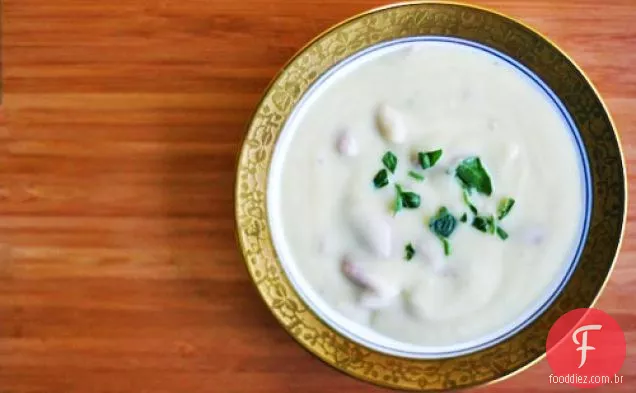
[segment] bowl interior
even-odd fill
[[[320,319],[344,336],[368,348],[391,355],[419,359],[452,357],[477,351],[495,345],[512,336],[529,325],[550,306],[566,285],[577,265],[589,230],[592,201],[592,186],[589,161],[581,136],[572,118],[559,98],[538,76],[526,67],[506,54],[487,46],[469,40],[440,36],[419,36],[393,40],[372,46],[352,55],[331,68],[312,85],[292,111],[283,128],[275,148],[268,177],[267,194],[268,216],[273,242],[283,268],[291,283],[302,299]],[[300,131],[297,126],[298,120],[310,107],[313,100],[330,84],[354,71],[361,62],[368,61],[389,51],[398,50],[407,45],[456,45],[471,51],[478,51],[499,61],[515,71],[542,94],[562,120],[564,126],[569,132],[573,145],[578,153],[584,212],[579,224],[578,240],[570,253],[570,260],[553,280],[542,297],[529,307],[513,321],[500,329],[473,340],[445,346],[423,346],[400,342],[375,332],[367,327],[357,324],[330,307],[312,287],[299,269],[285,240],[279,204],[275,203],[280,193],[279,181],[283,166],[283,160],[293,134]]]

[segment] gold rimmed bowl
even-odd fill
[[[572,60],[550,41],[529,27],[493,11],[454,3],[414,2],[397,4],[363,13],[341,23],[323,33],[293,57],[269,86],[252,119],[242,149],[238,165],[236,191],[236,214],[238,237],[248,271],[266,304],[281,324],[302,346],[327,363],[354,377],[388,387],[410,390],[435,391],[463,388],[491,383],[503,379],[532,365],[544,356],[546,339],[550,328],[559,317],[571,310],[592,307],[608,280],[622,239],[626,212],[626,183],[625,168],[617,133],[607,110],[592,84]],[[289,258],[282,258],[275,240],[277,228],[269,217],[270,173],[279,139],[290,119],[304,104],[304,100],[311,91],[350,60],[386,46],[405,41],[435,40],[471,46],[508,62],[536,82],[557,105],[577,141],[585,174],[586,216],[578,250],[563,279],[542,305],[520,323],[492,340],[468,347],[439,353],[388,347],[341,324],[320,306],[320,302],[311,295]]]

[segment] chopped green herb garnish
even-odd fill
[[[495,229],[494,220],[493,216],[476,216],[472,222],[472,226],[481,231],[485,233],[493,233]]]
[[[478,157],[470,157],[462,161],[456,169],[456,175],[463,187],[467,190],[474,190],[485,195],[490,196],[492,193],[492,185],[490,177]]]
[[[427,169],[433,167],[441,157],[443,152],[440,148],[439,150],[427,152],[418,152],[418,158],[419,162],[422,169]]]
[[[463,193],[463,200],[464,202],[474,215],[476,215],[478,214],[478,210],[477,209],[470,200],[470,198],[469,194],[467,190],[464,190]]]
[[[403,190],[399,184],[395,184],[396,194],[396,198],[394,204],[394,214],[396,214],[403,208],[414,209],[419,207],[421,202],[421,197],[416,193]]]
[[[386,169],[382,169],[377,173],[373,179],[374,186],[377,188],[381,188],[387,185],[388,185],[389,181],[388,177],[388,173]]]
[[[392,173],[394,173],[397,166],[398,160],[394,153],[393,154],[391,151],[387,151],[382,158],[382,162],[387,169]]]
[[[497,227],[494,216],[491,215],[486,218],[486,220],[488,224],[488,230],[490,234],[494,234],[495,232],[496,227]]]
[[[463,223],[467,222],[468,217],[466,213],[463,213],[461,217],[460,216],[460,221]]]
[[[418,181],[422,181],[425,179],[424,176],[418,173],[413,171],[409,171],[408,174],[410,177]]]
[[[502,198],[499,203],[498,205],[497,212],[497,220],[501,220],[508,215],[515,203],[515,200],[512,198]]]
[[[402,195],[402,201],[403,207],[412,209],[417,208],[420,206],[421,199],[419,195],[413,192],[403,192]]]
[[[408,243],[405,247],[405,259],[408,261],[410,261],[413,257],[415,253],[415,250],[412,244],[410,243]]]
[[[445,255],[447,256],[451,254],[451,246],[449,241],[445,238],[440,238],[441,241],[443,246],[444,252]]]
[[[488,232],[488,228],[487,223],[485,218],[480,216],[478,216],[473,219],[472,226],[480,231],[484,232]]]
[[[402,193],[402,189],[400,185],[396,184],[395,186],[396,192],[396,197],[394,205],[394,215],[396,214],[402,209],[403,205]]]
[[[429,227],[433,233],[440,237],[445,238],[449,237],[455,229],[457,224],[457,219],[450,213],[446,207],[441,207],[438,211],[436,215],[430,219],[429,223]]]
[[[500,227],[497,227],[496,232],[499,237],[503,240],[506,240],[509,236],[507,232]]]

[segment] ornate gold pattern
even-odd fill
[[[623,233],[626,210],[626,183],[622,154],[612,122],[600,98],[582,72],[553,44],[529,28],[504,16],[485,10],[452,3],[403,3],[362,14],[342,23],[319,37],[294,57],[268,89],[251,122],[238,164],[236,192],[236,215],[239,239],[248,269],[265,302],[288,332],[303,346],[329,364],[353,376],[378,384],[401,389],[431,391],[470,387],[499,380],[532,364],[544,355],[547,332],[558,317],[570,310],[593,305],[609,277]],[[335,64],[363,49],[381,42],[415,35],[442,35],[462,38],[490,46],[518,60],[546,82],[562,101],[579,129],[589,156],[593,187],[593,204],[589,236],[577,269],[561,295],[534,323],[513,337],[497,345],[471,354],[449,359],[419,360],[394,357],[371,350],[345,338],[321,321],[303,302],[284,274],[271,241],[266,211],[266,179],[275,144],[287,118],[313,82]]]

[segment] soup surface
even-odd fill
[[[512,327],[541,306],[560,283],[571,263],[582,234],[585,197],[583,172],[575,139],[557,106],[537,83],[506,61],[478,48],[447,42],[410,42],[379,49],[342,67],[311,92],[286,126],[277,148],[269,181],[270,215],[278,228],[277,247],[284,247],[292,263],[315,294],[342,318],[399,342],[427,346],[442,346],[468,342]]]

